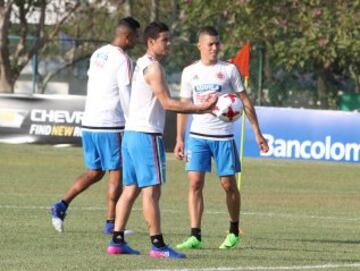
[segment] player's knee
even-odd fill
[[[228,182],[227,183],[223,183],[222,185],[224,190],[225,190],[226,193],[238,193],[237,187],[232,183]]]
[[[123,189],[123,187],[121,183],[120,182],[118,183],[113,183],[109,182],[108,185],[108,193],[121,194],[121,193]]]
[[[154,202],[155,202],[159,201],[161,194],[161,192],[159,191],[153,191],[150,193],[148,193],[145,195],[145,199],[146,198],[151,201]]]
[[[147,204],[146,205],[151,207],[152,208],[156,208],[154,207],[159,205],[160,198],[160,195],[156,194],[150,194],[144,195],[143,193],[143,204]]]
[[[194,192],[201,192],[203,188],[203,182],[199,181],[192,181],[190,185],[190,190]]]
[[[124,187],[121,194],[121,198],[127,202],[131,202],[135,201],[135,200],[139,194],[139,190],[135,189],[134,189],[131,187],[124,186]]]
[[[109,189],[108,192],[108,199],[114,202],[117,202],[121,194],[121,189]]]
[[[87,174],[88,179],[89,179],[95,182],[99,181],[99,180],[104,176],[105,172],[100,170],[88,170],[86,174]]]

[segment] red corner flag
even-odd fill
[[[250,60],[250,54],[251,46],[249,41],[247,41],[245,47],[241,48],[237,53],[235,57],[230,59],[230,62],[236,65],[238,68],[240,72],[240,73],[244,78],[246,80],[249,78],[250,74],[250,66],[249,68]]]

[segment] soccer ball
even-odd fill
[[[218,100],[213,110],[212,109],[212,114],[219,118],[221,120],[227,122],[231,122],[236,120],[240,118],[242,114],[243,108],[243,106],[241,100],[233,93],[230,93],[219,96]]]

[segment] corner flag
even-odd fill
[[[244,77],[245,87],[247,87],[248,80],[250,75],[250,56],[251,46],[249,41],[247,41],[245,46],[243,48],[239,49],[235,57],[230,59],[230,62],[236,65],[239,70],[242,77]]]
[[[230,62],[236,65],[239,70],[240,74],[244,77],[244,84],[245,88],[247,88],[250,74],[250,56],[251,46],[249,41],[247,41],[245,47],[244,47],[240,49],[239,50],[234,58],[230,59]],[[245,112],[243,112],[242,119],[241,131],[240,152],[240,158],[241,168],[242,166],[241,172],[238,174],[237,183],[239,191],[241,187],[243,168],[244,150],[245,132]]]

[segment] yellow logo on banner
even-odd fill
[[[6,122],[10,122],[15,120],[16,118],[16,113],[12,112],[8,112],[4,111],[6,112],[0,112],[0,123]]]
[[[9,109],[2,109],[4,110],[0,110],[0,127],[7,127],[16,128],[20,128],[27,114],[27,111],[23,110]]]

